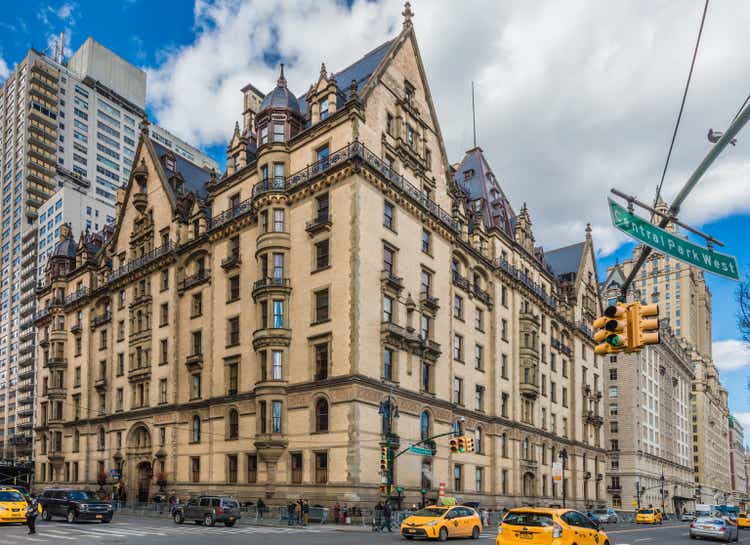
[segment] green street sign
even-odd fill
[[[432,450],[431,449],[418,446],[410,446],[409,449],[410,452],[416,454],[424,456],[432,456],[433,454]]]
[[[657,251],[671,256],[683,262],[700,268],[708,272],[734,280],[740,280],[739,271],[735,257],[707,249],[682,238],[630,213],[612,199],[608,199],[613,225],[620,230]]]

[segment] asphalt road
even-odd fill
[[[290,544],[319,545],[344,545],[368,543],[377,544],[403,542],[397,533],[389,534],[347,530],[331,525],[296,528],[251,525],[245,521],[232,528],[227,528],[220,525],[210,528],[187,523],[178,526],[167,518],[143,517],[117,515],[111,524],[89,523],[68,524],[62,521],[45,522],[38,518],[37,535],[27,536],[27,529],[20,525],[0,526],[0,543],[17,545],[43,543],[58,545],[99,545],[110,543],[133,545],[212,545],[216,544],[239,545],[283,545]],[[604,530],[609,536],[612,545],[687,545],[694,542],[689,541],[687,523],[668,522],[660,526],[636,526],[632,524],[606,525]],[[479,541],[484,544],[494,543],[496,533],[494,528],[488,528],[482,535]],[[740,533],[740,542],[750,545],[750,529]]]

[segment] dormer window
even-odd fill
[[[175,173],[176,171],[176,162],[175,157],[171,154],[167,154],[165,157],[165,165],[167,170],[171,173]]]
[[[413,102],[415,90],[412,84],[411,85],[408,81],[406,82],[405,83],[405,100],[408,105],[411,106],[413,105]]]
[[[236,172],[240,167],[240,158],[239,153],[237,153],[233,155],[233,166]]]
[[[329,116],[329,102],[327,98],[320,101],[320,117],[321,121],[327,119]]]

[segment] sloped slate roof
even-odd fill
[[[456,183],[468,196],[468,201],[475,201],[482,198],[482,217],[486,227],[498,227],[512,237],[516,221],[516,215],[508,199],[493,173],[481,149],[476,147],[466,152],[454,176]]]
[[[63,257],[75,259],[77,250],[77,246],[72,236],[70,236],[61,240],[56,244],[51,256],[49,257]]]
[[[259,111],[263,111],[269,108],[289,109],[300,113],[300,107],[297,99],[288,88],[280,83],[270,92],[265,96],[259,108]]]
[[[210,178],[210,170],[201,167],[176,154],[158,142],[151,139],[153,145],[167,177],[171,176],[171,171],[167,167],[165,158],[168,154],[172,154],[175,158],[175,165],[177,173],[181,175],[184,180],[184,189],[195,193],[203,200],[207,195],[206,184]]]
[[[360,59],[346,68],[334,74],[339,91],[338,95],[337,106],[341,107],[346,100],[348,99],[352,80],[357,80],[357,90],[359,93],[367,83],[370,77],[385,56],[394,40],[389,40],[366,54]],[[305,116],[307,111],[306,96],[304,94],[297,98],[300,110]]]
[[[585,242],[581,242],[557,249],[545,252],[545,260],[551,268],[557,278],[570,273],[577,274],[584,251]]]

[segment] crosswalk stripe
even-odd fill
[[[49,534],[58,539],[71,540],[75,540],[76,538],[66,535],[54,530],[49,530],[45,529],[45,534]]]

